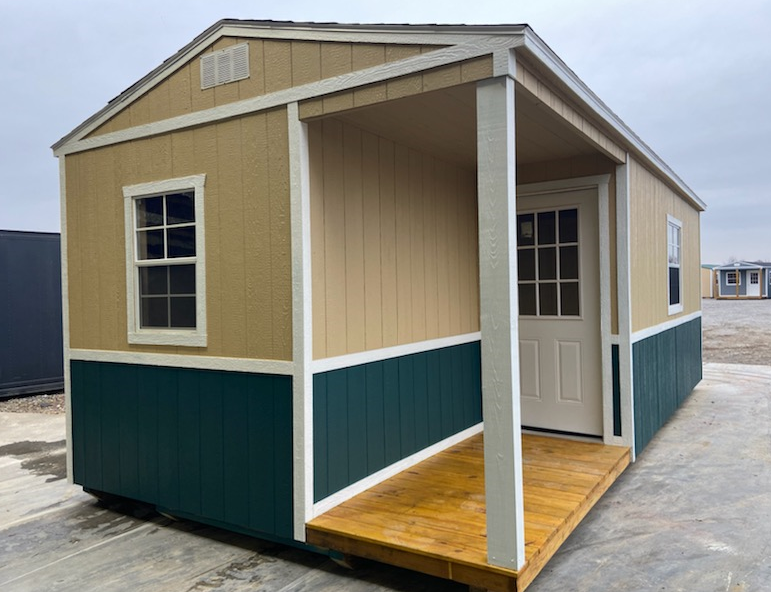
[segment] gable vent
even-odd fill
[[[249,61],[248,44],[245,43],[207,54],[201,57],[201,90],[224,84],[248,78],[249,74]]]

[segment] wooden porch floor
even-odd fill
[[[491,590],[521,591],[526,588],[588,512],[629,464],[630,452],[625,448],[533,435],[523,435],[523,466],[526,562],[519,572],[487,564],[483,451],[483,437],[481,433],[436,455],[368,490],[311,521],[307,526],[307,542],[347,554],[367,558]]]

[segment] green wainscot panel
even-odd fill
[[[318,501],[402,459],[480,422],[482,418],[480,343],[475,342],[356,366],[314,375],[314,498]]]
[[[682,404],[702,378],[702,362],[701,317],[692,320],[633,344],[635,451],[640,454],[657,432]]]
[[[216,371],[95,362],[71,361],[73,440],[73,465],[75,482],[90,489],[151,503],[171,513],[247,533],[292,540],[292,390],[291,377]]]

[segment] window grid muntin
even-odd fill
[[[547,318],[575,318],[581,316],[582,304],[580,284],[581,284],[580,261],[580,237],[579,206],[568,206],[559,208],[522,212],[517,214],[518,262],[522,252],[533,252],[535,279],[524,279],[518,278],[518,288],[520,296],[520,311],[522,307],[522,296],[526,290],[529,294],[534,289],[535,314],[524,314],[520,312],[520,316]],[[540,279],[541,266],[539,250],[555,249],[555,279]],[[563,278],[562,269],[562,248],[576,248],[576,278]],[[540,214],[554,214],[554,242],[540,244],[540,225],[539,218]],[[561,213],[574,212],[575,216],[574,220],[576,241],[561,242],[562,237],[561,226]],[[563,303],[563,285],[577,285],[575,292],[578,298],[578,304],[575,308],[575,313],[564,313],[566,307]],[[542,293],[541,286],[545,286],[548,294],[553,290],[556,294],[556,314],[542,314]],[[521,244],[520,237],[522,230],[520,223],[525,221],[532,215],[532,222],[530,229],[532,236],[528,235],[528,240]]]
[[[136,196],[133,201],[133,216],[135,240],[134,257],[137,301],[136,308],[139,329],[164,330],[195,330],[198,326],[195,311],[197,300],[197,294],[171,294],[171,266],[194,265],[194,275],[199,271],[195,267],[197,260],[195,204],[195,193],[192,189],[151,195]],[[193,228],[192,244],[193,256],[169,256],[169,231],[180,228]],[[162,267],[166,269],[167,286],[165,295],[144,293],[141,275],[141,269],[151,267]],[[168,197],[182,195],[190,199],[192,221],[169,224]],[[140,258],[141,246],[140,235],[152,231],[163,231],[163,258]],[[162,225],[140,226],[140,204],[145,200],[151,200],[161,197],[162,209]],[[193,324],[172,325],[172,304],[176,299],[193,299]],[[145,319],[144,304],[151,299],[166,299],[166,325],[150,324],[149,319]]]

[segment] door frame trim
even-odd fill
[[[613,435],[613,385],[611,321],[611,289],[609,196],[610,174],[603,174],[560,180],[518,185],[516,189],[517,198],[587,189],[596,189],[598,202],[599,255],[600,326],[601,394],[603,421],[603,443],[608,444],[620,444],[622,439]]]

